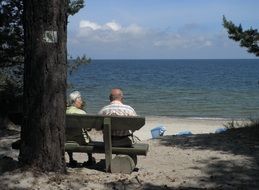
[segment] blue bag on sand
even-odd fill
[[[166,131],[166,128],[162,126],[158,126],[160,127],[153,128],[151,131],[152,138],[158,138],[159,136],[163,136],[165,131]]]
[[[192,132],[187,130],[185,131],[181,131],[175,134],[178,136],[191,136],[192,134]]]
[[[217,128],[215,131],[215,133],[221,133],[226,131],[228,129],[224,128]]]

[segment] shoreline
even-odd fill
[[[230,120],[240,121],[249,120],[247,119],[251,117],[218,117],[214,116],[216,117],[210,116],[179,116],[171,115],[173,116],[169,115],[137,115],[139,116],[147,118],[164,118],[181,119],[185,119],[202,120],[221,120],[232,121]]]
[[[230,122],[234,120],[230,119],[224,118],[196,118],[192,117],[184,118],[177,117],[157,116],[146,116],[146,122],[144,126],[139,130],[134,132],[134,136],[135,135],[141,140],[147,140],[152,138],[151,134],[151,130],[154,128],[159,127],[165,127],[166,129],[166,133],[165,131],[164,136],[169,135],[175,135],[179,132],[185,131],[189,131],[193,134],[215,133],[216,129],[221,128],[225,128],[224,124],[225,125]],[[247,120],[243,119],[238,119],[240,120],[235,120],[235,122],[242,123],[247,122]]]

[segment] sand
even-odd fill
[[[29,171],[21,171],[17,166],[17,162],[18,152],[11,149],[10,145],[14,141],[19,138],[19,132],[14,131],[13,129],[0,133],[0,179],[1,189],[204,189],[258,189],[259,185],[259,140],[257,134],[253,132],[247,133],[237,130],[232,130],[217,134],[214,133],[217,128],[223,127],[228,121],[220,119],[171,118],[165,117],[147,117],[145,126],[135,134],[144,142],[150,145],[148,156],[138,156],[138,170],[130,174],[112,174],[104,172],[103,163],[104,155],[98,154],[94,154],[99,164],[90,168],[84,168],[79,166],[76,168],[67,168],[68,174],[64,175],[52,173],[47,173],[43,174]],[[167,130],[163,137],[156,139],[151,139],[150,129],[158,126],[164,126]],[[175,134],[184,130],[190,130],[194,135],[186,137],[180,136],[175,136]],[[80,163],[84,162],[87,158],[86,154],[75,154],[75,158]],[[92,131],[91,134],[95,139],[101,139],[101,133]]]
[[[151,134],[151,130],[154,128],[159,127],[165,127],[167,131],[163,134],[165,135],[175,135],[180,132],[185,131],[189,131],[193,134],[195,134],[214,133],[218,128],[223,128],[225,124],[226,124],[231,121],[230,119],[214,118],[184,118],[166,117],[162,117],[148,116],[150,117],[146,117],[146,123],[144,127],[134,133],[137,136],[142,140],[146,140],[152,138]],[[241,120],[238,121],[241,122]]]

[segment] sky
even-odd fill
[[[85,7],[77,14],[69,17],[68,32],[68,54],[73,57],[85,55],[94,59],[239,59],[256,58],[253,54],[247,53],[246,49],[240,47],[238,43],[229,39],[227,32],[222,25],[222,21],[223,15],[237,25],[241,24],[244,29],[254,28],[259,30],[259,0],[85,0]]]

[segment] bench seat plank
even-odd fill
[[[77,152],[96,153],[104,153],[104,142],[92,142],[87,145],[79,145],[78,143],[74,142],[67,142],[65,145],[65,151],[70,152]],[[133,147],[112,147],[112,153],[115,154],[130,154],[143,155],[147,155],[147,154],[149,146],[148,144],[137,143],[139,144],[134,144]]]

